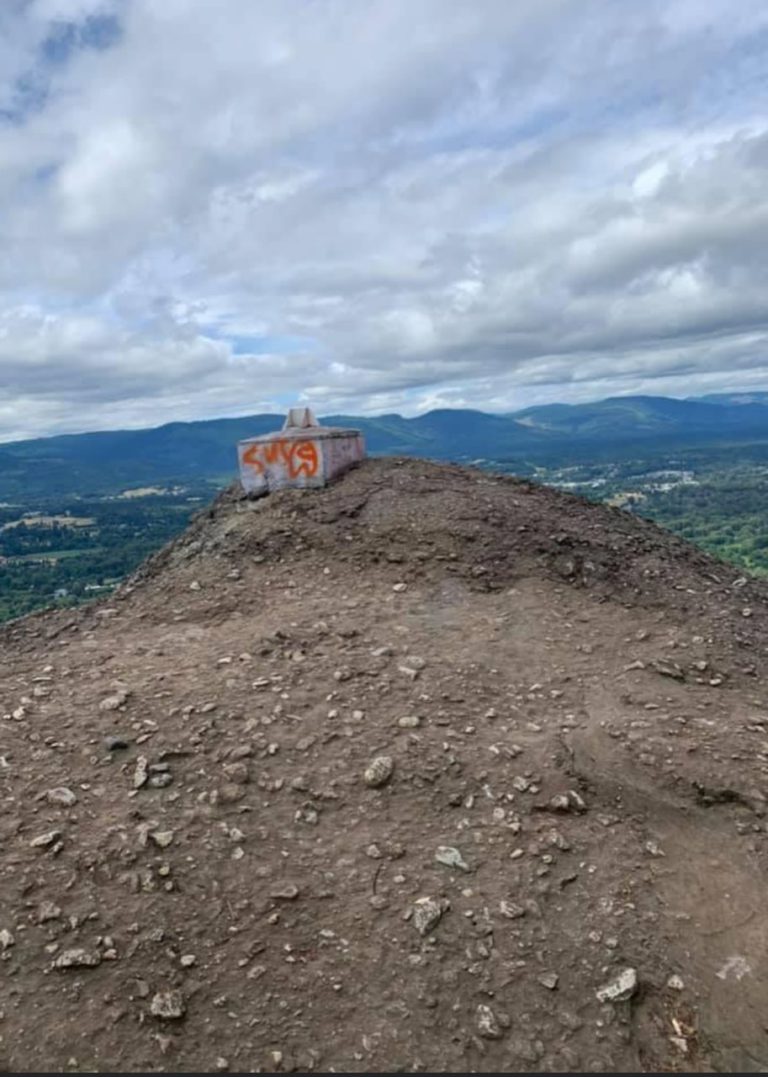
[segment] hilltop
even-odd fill
[[[422,460],[372,459],[323,492],[286,491],[252,502],[234,486],[106,600],[80,609],[33,615],[0,627],[0,837],[4,866],[0,895],[0,946],[4,963],[0,1063],[6,1070],[292,1071],[753,1070],[768,1066],[766,936],[763,918],[768,715],[763,678],[768,585],[744,577],[645,520],[516,479]]]

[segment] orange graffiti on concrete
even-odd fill
[[[301,475],[312,477],[317,473],[319,465],[319,456],[316,444],[309,440],[277,439],[266,443],[252,444],[243,454],[243,463],[252,467],[260,475],[265,475],[267,466],[282,462],[286,467],[290,479],[295,479]]]

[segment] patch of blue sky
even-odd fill
[[[40,186],[44,186],[56,177],[60,167],[58,163],[49,163],[35,169],[31,176],[32,183]]]
[[[9,105],[0,109],[0,121],[15,125],[21,125],[32,115],[42,110],[48,101],[52,77],[55,71],[70,61],[77,52],[83,50],[105,50],[117,43],[122,33],[122,25],[115,14],[89,15],[82,22],[57,21],[41,44],[33,66],[16,80],[12,88]]]
[[[409,145],[414,147],[415,156],[422,156],[425,148],[432,154],[468,154],[474,151],[503,150],[520,143],[536,141],[566,124],[571,117],[570,109],[554,105],[536,109],[523,116],[501,112],[479,118],[468,109],[466,117],[454,116],[447,120],[442,120],[426,129],[419,125],[398,128],[394,135],[387,136],[380,146],[401,148]]]
[[[40,48],[40,57],[43,62],[53,66],[65,64],[79,49],[104,50],[116,44],[121,35],[121,25],[119,19],[113,13],[87,16],[82,22],[62,21],[56,22]]]
[[[282,354],[287,355],[304,353],[317,350],[317,344],[312,338],[298,336],[278,335],[240,336],[235,337],[229,336],[225,333],[211,332],[207,330],[206,335],[228,340],[235,356],[255,354],[259,355],[263,354],[268,355]]]

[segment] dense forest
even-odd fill
[[[651,492],[640,505],[638,511],[717,556],[744,568],[753,573],[768,576],[768,475],[737,473],[712,478],[698,485],[682,485],[666,492]]]
[[[107,592],[146,558],[185,527],[194,511],[212,495],[209,487],[203,493],[144,497],[135,499],[77,499],[40,503],[20,517],[19,508],[11,506],[0,507],[0,620],[17,617],[45,605],[72,605]],[[62,522],[69,515],[73,523]]]

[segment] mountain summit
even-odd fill
[[[6,1070],[459,1071],[763,1070],[768,1064],[766,938],[763,920],[768,723],[761,669],[766,647],[766,588],[639,518],[511,478],[418,460],[372,459],[324,491],[285,491],[253,501],[232,487],[104,603],[28,617],[0,629],[2,678],[0,946],[5,970],[0,1064]]]

